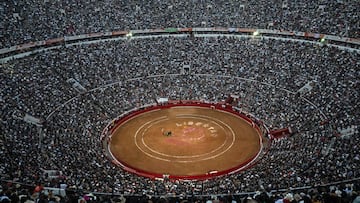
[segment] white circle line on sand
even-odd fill
[[[137,140],[137,136],[139,131],[146,125],[149,123],[153,122],[154,120],[163,119],[167,117],[165,116],[163,116],[156,119],[152,120],[151,120],[141,125],[136,132],[134,136],[135,142],[135,144],[140,151],[145,154],[155,159],[162,160],[162,161],[171,162],[172,160],[160,158],[161,157],[153,156],[153,155],[146,152],[139,146],[136,140]]]
[[[232,137],[232,141],[230,145],[223,151],[215,155],[206,157],[202,159],[190,160],[181,160],[173,161],[175,160],[166,159],[156,156],[144,151],[139,145],[136,140],[138,140],[136,138],[140,130],[141,129],[146,125],[149,123],[153,122],[153,121],[161,119],[166,118],[166,116],[160,117],[151,121],[149,121],[139,127],[135,134],[135,143],[139,150],[140,150],[145,154],[153,158],[164,161],[171,162],[188,163],[202,161],[212,159],[217,157],[220,156],[226,152],[234,145],[236,137],[234,132],[232,128],[227,124],[218,119],[216,119],[212,117],[201,115],[197,115],[200,117],[204,117],[209,119],[209,120],[213,119],[216,120],[226,126],[231,132]],[[177,158],[172,156],[174,155],[167,155],[171,158]],[[187,115],[185,114],[179,114],[180,116],[183,115]]]
[[[226,144],[227,138],[226,136],[226,140],[222,143],[222,145],[215,149],[207,153],[202,154],[198,155],[186,156],[170,155],[163,153],[162,153],[158,151],[153,149],[146,144],[143,138],[144,133],[142,133],[142,142],[145,147],[152,152],[165,157],[178,158],[188,159],[191,158],[197,158],[202,156],[206,156],[219,150]],[[169,119],[164,119],[162,120],[158,120],[155,122],[149,125],[145,130],[151,127],[155,124],[164,120],[168,120]],[[195,117],[193,115],[185,117],[185,118],[200,119],[196,117]],[[217,125],[225,131],[225,129],[221,126],[218,124],[214,122]],[[210,121],[203,118],[199,118],[206,121]]]

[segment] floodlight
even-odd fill
[[[130,30],[130,32],[126,34],[127,39],[128,38],[130,38],[134,35],[133,34]]]

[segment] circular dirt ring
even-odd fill
[[[260,153],[262,146],[262,137],[256,125],[247,117],[224,106],[199,103],[197,104],[170,104],[150,107],[136,110],[117,120],[114,126],[111,130],[111,139],[109,139],[107,147],[110,155],[113,162],[119,165],[127,171],[143,176],[153,178],[159,178],[166,177],[178,179],[204,179],[229,173],[240,170],[253,162]]]

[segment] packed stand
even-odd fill
[[[318,33],[349,37],[359,38],[359,17],[360,9],[357,1],[286,1],[230,1],[148,1],[144,2],[124,1],[91,1],[87,0],[77,1],[15,1],[3,1],[0,5],[0,39],[0,48],[8,47],[19,44],[72,35],[120,30],[177,27],[236,27],[251,28],[272,29]]]
[[[0,168],[3,179],[30,185],[39,184],[48,187],[58,187],[65,184],[67,190],[74,190],[79,193],[94,192],[125,195],[128,200],[137,197],[146,200],[151,196],[159,197],[208,195],[221,194],[227,195],[258,191],[269,191],[293,187],[315,186],[359,177],[360,149],[358,136],[345,138],[337,134],[338,128],[360,125],[354,118],[360,113],[358,104],[359,66],[358,53],[300,43],[291,43],[272,40],[225,38],[185,38],[134,39],[122,42],[116,41],[85,45],[77,45],[42,53],[6,64],[0,74],[2,87],[0,103],[2,107],[1,116],[2,144],[0,161],[5,164]],[[222,101],[230,94],[237,94],[241,96],[240,108],[255,115],[273,129],[291,126],[295,131],[294,136],[274,141],[267,155],[254,167],[241,173],[202,182],[153,181],[124,172],[110,163],[103,154],[99,139],[101,131],[111,120],[125,111],[151,103],[158,96],[189,100]],[[28,113],[43,120],[43,140],[39,141],[37,128],[18,119],[14,112],[22,114]],[[55,179],[44,176],[43,169],[56,169],[63,174]],[[298,92],[306,83],[312,80],[317,81],[310,92]],[[79,82],[87,91],[81,92],[68,82],[70,77]],[[312,198],[323,193],[303,191]],[[184,65],[190,65],[189,73],[181,73]],[[355,194],[350,193],[344,196],[353,198]],[[278,194],[280,199],[285,194]],[[303,99],[313,102],[315,106]],[[330,189],[327,194],[332,194]]]

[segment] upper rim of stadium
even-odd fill
[[[266,1],[262,0],[240,1],[226,1],[222,0],[214,1],[148,1],[142,2],[109,0],[105,1],[86,0],[76,1],[71,0],[63,1],[32,1],[4,1],[0,3],[0,48],[10,47],[15,45],[67,36],[108,31],[176,27],[227,27],[250,28],[296,31],[317,33],[356,38],[360,38],[360,23],[359,19],[360,8],[357,1],[345,1],[341,0],[333,1]]]

